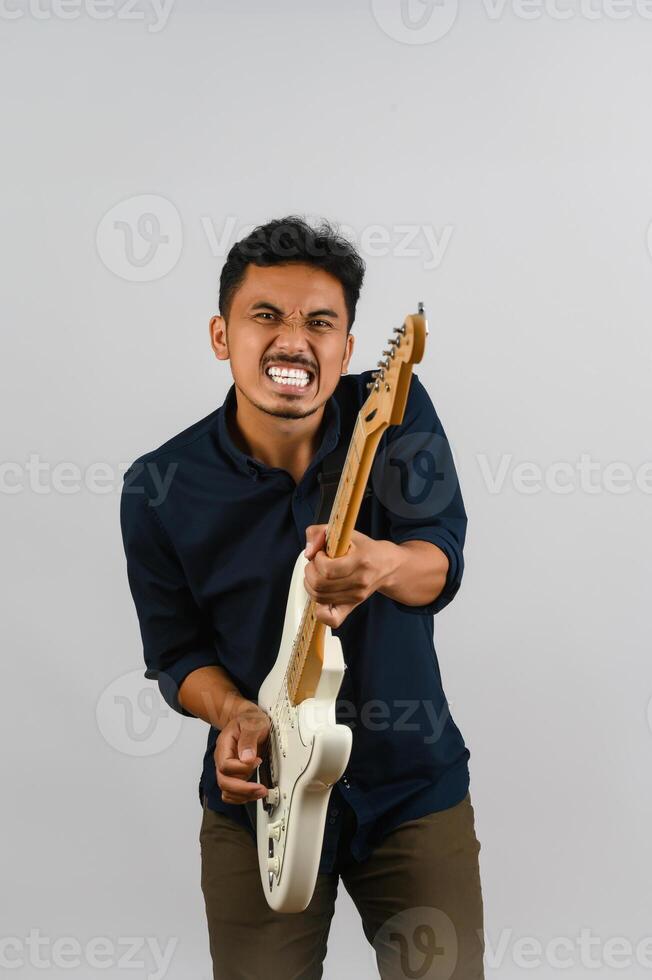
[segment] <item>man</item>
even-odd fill
[[[332,560],[324,553],[324,524],[315,523],[320,462],[343,441],[347,445],[372,372],[346,375],[355,343],[351,330],[364,273],[361,256],[326,222],[316,229],[294,215],[260,226],[230,250],[220,279],[219,314],[209,321],[214,356],[229,363],[234,381],[222,406],[134,463],[126,473],[121,502],[121,523],[130,586],[139,618],[148,678],[157,678],[163,698],[179,713],[205,720],[211,725],[200,783],[202,882],[215,980],[320,978],[339,877],[356,905],[383,978],[415,976],[470,980],[483,977],[483,913],[473,809],[469,792],[468,749],[448,710],[433,642],[433,615],[452,600],[462,580],[466,514],[444,429],[419,378],[413,373],[403,422],[384,431],[376,457],[390,460],[363,502],[348,553]],[[305,912],[287,914],[271,911],[261,889],[254,832],[244,805],[268,791],[255,777],[270,720],[257,704],[257,691],[277,657],[292,569],[303,546],[309,559],[304,582],[319,617],[340,638],[347,667],[337,706],[337,719],[353,728],[353,745],[347,770],[332,790],[315,893]],[[401,470],[401,499],[386,491],[382,473]]]

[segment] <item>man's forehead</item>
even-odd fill
[[[341,284],[337,278],[319,268],[296,264],[294,268],[290,266],[256,267],[252,265],[248,266],[240,290],[241,300],[248,306],[254,303],[269,301],[283,309],[299,309],[303,312],[322,306],[337,304],[344,308],[344,294]]]

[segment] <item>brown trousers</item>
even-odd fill
[[[473,806],[468,793],[458,805],[404,823],[388,834],[364,863],[355,862],[348,847],[355,825],[355,813],[347,806],[334,874],[318,874],[315,891],[308,907],[301,913],[278,913],[269,908],[262,891],[255,843],[249,833],[228,817],[204,807],[199,839],[201,850],[201,884],[205,902],[214,980],[320,980],[340,876],[360,915],[364,934],[373,946],[381,980],[483,980],[483,908],[478,859],[480,844],[475,833]]]

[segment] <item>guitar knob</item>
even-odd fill
[[[279,857],[275,857],[273,858],[268,858],[267,864],[267,868],[269,873],[274,875],[278,875],[280,866]]]
[[[266,798],[268,803],[272,806],[276,806],[278,804],[280,797],[280,792],[278,787],[269,787]]]
[[[268,827],[268,833],[269,837],[279,841],[281,836],[282,821],[276,821],[269,824]]]

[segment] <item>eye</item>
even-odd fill
[[[255,317],[269,317],[274,318],[275,314],[268,312],[263,312],[258,312]]]
[[[319,325],[325,327],[331,327],[331,324],[329,322],[322,320],[316,319],[309,322],[312,324]]]

